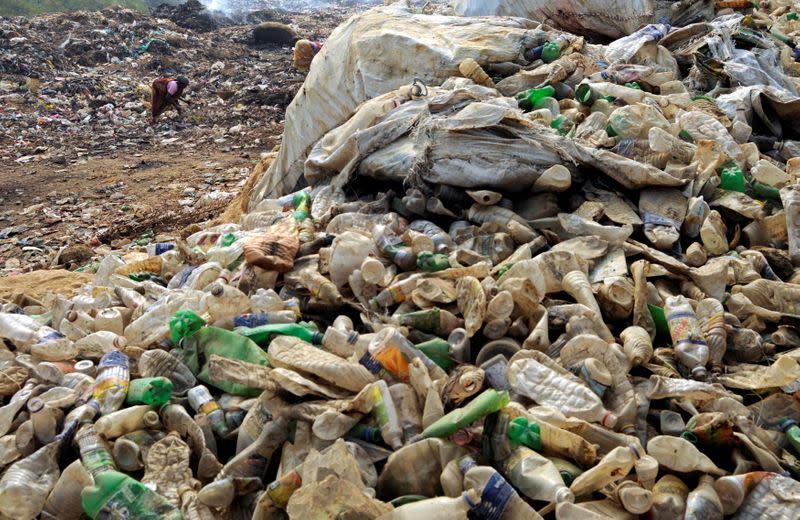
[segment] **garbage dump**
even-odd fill
[[[798,75],[793,38],[799,27],[793,5],[720,2],[687,25],[648,24],[605,45],[523,18],[463,18],[394,4],[357,15],[338,28],[312,61],[305,85],[288,110],[283,145],[249,196],[248,211],[239,219],[116,249],[86,266],[92,279],[70,295],[18,296],[1,309],[0,513],[8,518],[325,518],[786,519],[800,517],[800,158]]]

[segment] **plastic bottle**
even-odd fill
[[[722,520],[723,516],[723,510],[721,501],[714,488],[714,478],[708,475],[701,475],[698,484],[697,488],[690,492],[687,499],[687,504],[685,516],[685,520]]]
[[[726,476],[720,478],[715,481],[713,485],[715,491],[722,505],[722,511],[725,516],[730,515],[739,510],[746,497],[762,480],[776,478],[777,474],[770,472],[759,471],[742,474]]]
[[[540,404],[558,409],[566,415],[589,421],[599,422],[605,426],[611,428],[616,425],[617,419],[616,415],[605,409],[599,397],[587,387],[562,375],[533,359],[519,359],[510,364],[508,370],[508,378],[513,390],[519,394],[524,395],[536,401]]]
[[[459,468],[463,476],[463,487],[467,490],[472,490],[480,494],[480,504],[474,509],[473,514],[478,518],[495,518],[499,520],[512,520],[516,519],[531,520],[537,520],[541,518],[518,494],[508,482],[494,468],[487,466],[478,466],[472,457],[466,456],[459,460]]]
[[[688,300],[682,295],[666,298],[665,305],[665,311],[674,348],[679,361],[690,371],[693,378],[699,380],[704,380],[707,374],[705,366],[708,362],[709,350],[702,333],[698,319]]]
[[[117,351],[113,351],[106,354],[102,357],[98,365],[98,371],[93,397],[99,404],[101,415],[105,415],[119,409],[125,401],[130,379],[128,367],[129,361],[127,356]]]
[[[386,327],[375,335],[369,345],[368,350],[361,358],[359,362],[372,372],[378,374],[383,371],[399,382],[409,382],[409,364],[414,358],[419,358],[427,368],[433,380],[445,376],[444,371],[420,351],[394,327]]]
[[[172,382],[174,395],[183,395],[191,388],[196,385],[196,379],[190,369],[177,358],[164,350],[158,349],[153,349],[143,353],[139,360],[138,365],[142,376],[147,377],[166,377]]]
[[[96,433],[106,439],[113,439],[130,432],[146,428],[153,428],[159,425],[159,418],[157,413],[148,405],[139,405],[122,409],[97,419],[94,426]]]
[[[800,487],[795,479],[775,474],[774,477],[761,479],[752,489],[732,519],[737,520],[747,520],[756,518],[763,519],[769,518],[784,519],[792,519],[800,517],[800,506],[797,499]]]
[[[421,274],[414,274],[385,288],[376,296],[369,301],[370,305],[375,308],[383,308],[404,302],[411,294],[421,279]]]
[[[16,520],[31,520],[37,517],[43,509],[48,495],[56,483],[60,474],[58,459],[63,439],[59,439],[46,445],[24,458],[11,465],[5,472],[0,480],[0,513]]]
[[[373,234],[376,248],[389,258],[404,271],[413,271],[417,266],[417,257],[411,248],[402,242],[399,236],[394,233],[391,229],[385,226],[377,226]]]
[[[545,98],[555,96],[555,90],[552,86],[548,85],[540,88],[535,88],[519,93],[516,97],[520,107],[521,108],[528,110],[536,109],[540,107],[541,101]]]
[[[581,474],[570,486],[570,490],[577,496],[585,495],[598,490],[607,485],[623,478],[634,468],[635,463],[644,453],[638,446],[633,445],[626,447],[619,447],[606,454],[598,463]]]
[[[168,379],[164,377],[152,377],[148,378],[138,378],[131,381],[129,387],[126,399],[126,403],[130,405],[144,404],[154,406],[161,406],[167,403],[170,399],[172,395],[173,383]]]
[[[649,518],[653,520],[672,520],[678,518],[682,518],[686,509],[686,503],[689,492],[689,490],[685,483],[674,475],[668,474],[657,481],[653,488],[653,504],[649,513]]]
[[[456,246],[449,234],[441,228],[432,222],[425,220],[416,220],[409,224],[408,229],[422,233],[426,235],[432,239],[434,246],[435,253],[447,254]]]
[[[182,516],[179,510],[160,495],[143,484],[128,476],[114,471],[109,471],[95,476],[95,485],[85,488],[81,493],[81,504],[86,514],[92,519],[121,517],[126,518],[135,518],[143,520],[181,520]]]
[[[223,411],[220,408],[218,403],[214,400],[209,391],[204,385],[198,385],[188,391],[187,396],[190,404],[194,410],[207,416],[210,422],[212,427],[217,433],[222,438],[226,437],[229,432]]]
[[[421,518],[432,520],[450,520],[460,518],[466,518],[468,512],[476,507],[481,502],[477,492],[471,490],[465,492],[459,497],[454,498],[446,497],[439,497],[421,500],[405,504],[380,517],[384,520],[417,520]]]
[[[56,331],[48,327],[41,325],[32,318],[23,314],[16,314],[0,312],[0,338],[7,339],[19,347],[25,348],[37,343],[43,344],[49,342],[55,342],[61,344],[65,343],[65,338]]]
[[[781,189],[780,194],[786,217],[787,232],[788,240],[788,252],[792,262],[795,267],[800,267],[800,185],[794,184]]]
[[[81,460],[75,460],[64,469],[54,487],[48,496],[44,506],[43,511],[59,519],[68,520],[77,520],[84,514],[80,501],[80,494],[82,489],[93,484],[93,478],[84,467]]]
[[[275,335],[283,335],[292,336],[315,345],[320,345],[322,341],[323,335],[318,331],[307,326],[295,323],[284,323],[280,324],[263,325],[255,328],[241,328],[234,331],[240,335],[248,338],[260,346],[267,346]]]
[[[434,308],[399,314],[396,318],[399,325],[411,327],[420,331],[439,336],[448,336],[451,332],[462,324],[462,321],[449,311],[433,307]]]
[[[109,331],[102,330],[88,335],[75,341],[74,346],[78,351],[81,357],[93,359],[99,359],[106,354],[113,351],[123,349],[127,344],[125,337]]]
[[[379,380],[371,385],[369,397],[371,401],[371,411],[377,422],[382,434],[383,440],[395,450],[400,448],[403,444],[403,432],[400,425],[400,421],[395,404],[388,386],[385,381]]]
[[[574,502],[575,496],[564,483],[558,470],[552,462],[543,456],[527,448],[521,446],[514,449],[509,457],[503,464],[503,472],[513,486],[528,498],[550,502]]]
[[[499,391],[492,389],[487,389],[480,394],[464,407],[454,410],[429,426],[422,433],[423,437],[427,438],[434,437],[446,437],[451,435],[460,429],[464,428],[479,419],[489,414],[500,410],[509,403],[509,394],[505,391]]]
[[[354,354],[360,357],[367,351],[370,342],[374,335],[372,334],[366,334],[362,335],[354,331],[344,332],[335,327],[328,327],[323,335],[321,343],[323,349],[346,358]]]
[[[117,470],[110,452],[95,430],[94,425],[87,423],[78,429],[75,439],[77,445],[81,456],[81,461],[88,472],[94,477],[103,472],[108,471]]]
[[[712,461],[690,442],[680,437],[665,436],[661,435],[649,439],[647,446],[647,453],[658,460],[659,464],[664,467],[679,472],[700,471],[716,475],[721,475],[726,473],[716,466]]]
[[[281,447],[288,437],[289,429],[289,424],[287,419],[280,417],[267,423],[255,441],[240,452],[224,465],[217,476],[216,480],[227,478],[249,478],[254,477],[263,478],[265,472],[272,454]]]

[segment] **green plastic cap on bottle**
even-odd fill
[[[529,422],[527,418],[523,417],[518,417],[509,423],[507,434],[512,441],[522,444],[536,451],[540,451],[542,448],[540,430],[539,424],[535,422]]]

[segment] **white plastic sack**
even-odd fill
[[[517,16],[541,21],[558,28],[580,35],[596,35],[617,38],[628,35],[654,20],[655,4],[654,0],[452,0],[451,4],[457,14],[464,16]]]
[[[473,58],[482,65],[512,61],[521,62],[526,46],[531,46],[532,34],[539,25],[529,20],[508,18],[482,19],[414,14],[406,8],[397,4],[387,7],[380,7],[353,17],[336,29],[314,60],[304,86],[287,109],[285,130],[279,155],[251,193],[250,208],[261,200],[285,194],[291,191],[303,174],[304,162],[313,145],[329,131],[347,121],[362,103],[411,83],[415,77],[428,85],[439,85],[450,76],[459,75],[458,66],[465,58]]]

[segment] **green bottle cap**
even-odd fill
[[[629,82],[624,84],[625,87],[636,90],[642,90],[640,85],[636,82]]]
[[[542,54],[542,60],[546,63],[550,63],[556,60],[560,57],[561,53],[560,46],[556,43],[552,42],[548,42],[543,45]]]
[[[169,327],[173,343],[177,344],[184,337],[192,335],[206,325],[205,320],[191,310],[181,310],[176,313],[169,323]]]

